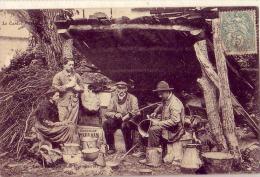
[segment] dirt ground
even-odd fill
[[[12,158],[5,157],[0,159],[0,177],[16,176],[31,177],[31,176],[44,177],[70,176],[102,176],[100,175],[109,176],[123,176],[140,175],[139,170],[142,169],[152,169],[152,175],[174,175],[183,174],[180,169],[175,167],[174,165],[168,164],[164,164],[159,167],[155,168],[149,167],[138,162],[139,158],[129,155],[125,159],[120,165],[118,169],[114,170],[110,168],[106,167],[100,167],[96,165],[92,162],[88,162],[84,161],[81,163],[76,165],[66,164],[63,161],[54,166],[50,167],[43,167],[37,160],[32,158],[28,159],[28,158],[18,161]],[[249,170],[244,172],[238,171],[231,172],[235,174],[248,173],[259,173],[260,171],[255,171]],[[110,160],[114,158],[114,156],[106,156],[106,161]]]
[[[4,158],[0,159],[0,177],[15,176],[21,176],[25,177],[34,176],[40,177],[41,176],[49,177],[64,176],[88,176],[103,175],[108,176],[113,175],[123,176],[136,175],[140,175],[139,169],[147,168],[152,170],[154,175],[166,175],[179,174],[181,173],[180,169],[176,169],[173,165],[164,164],[160,167],[156,168],[152,168],[142,164],[138,162],[139,158],[129,155],[120,165],[117,170],[111,170],[111,168],[105,167],[100,167],[93,164],[93,162],[84,162],[78,165],[69,165],[62,162],[53,167],[43,167],[37,160],[33,159],[24,159],[20,161],[15,160],[10,158]],[[112,159],[114,156],[106,157],[106,160]]]

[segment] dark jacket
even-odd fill
[[[43,121],[48,120],[53,122],[57,122],[59,121],[58,112],[57,106],[53,103],[52,104],[49,100],[45,99],[39,105],[35,113],[36,117],[36,120],[43,125],[47,127],[49,126]]]

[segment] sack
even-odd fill
[[[87,88],[89,87],[87,85],[84,89],[84,91],[81,95],[82,104],[84,108],[88,111],[93,112],[97,112],[99,110],[100,106],[100,100],[98,95],[91,90]]]

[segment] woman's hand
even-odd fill
[[[49,126],[54,126],[55,123],[51,121],[47,120],[44,120],[44,123]]]

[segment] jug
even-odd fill
[[[183,158],[181,162],[181,170],[185,173],[193,173],[202,166],[202,162],[199,155],[199,151],[197,147],[200,145],[198,144],[187,144],[184,153]]]
[[[105,155],[101,152],[100,151],[98,157],[95,161],[95,162],[98,166],[105,167],[106,166]]]
[[[146,152],[147,165],[150,166],[155,167],[159,167],[162,163],[162,148],[160,147],[147,147]]]

